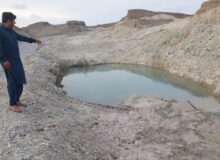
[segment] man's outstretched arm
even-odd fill
[[[39,40],[28,37],[25,36],[18,33],[14,31],[16,35],[17,39],[17,40],[26,42],[31,43],[36,43],[40,44],[43,43]]]

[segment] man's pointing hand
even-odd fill
[[[42,41],[41,41],[37,39],[35,41],[38,45],[42,44]]]

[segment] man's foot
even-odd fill
[[[22,112],[22,110],[19,106],[13,105],[14,106],[9,106],[9,109],[14,112]]]
[[[27,105],[22,103],[19,101],[15,104],[18,106],[27,107]]]

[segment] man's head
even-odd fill
[[[13,28],[16,23],[15,21],[16,17],[13,13],[9,12],[3,12],[2,15],[2,23],[8,28]]]

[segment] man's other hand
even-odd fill
[[[11,67],[11,63],[9,61],[5,61],[3,64],[4,69],[10,69]]]
[[[38,45],[42,44],[42,41],[41,41],[37,39],[35,40]]]

